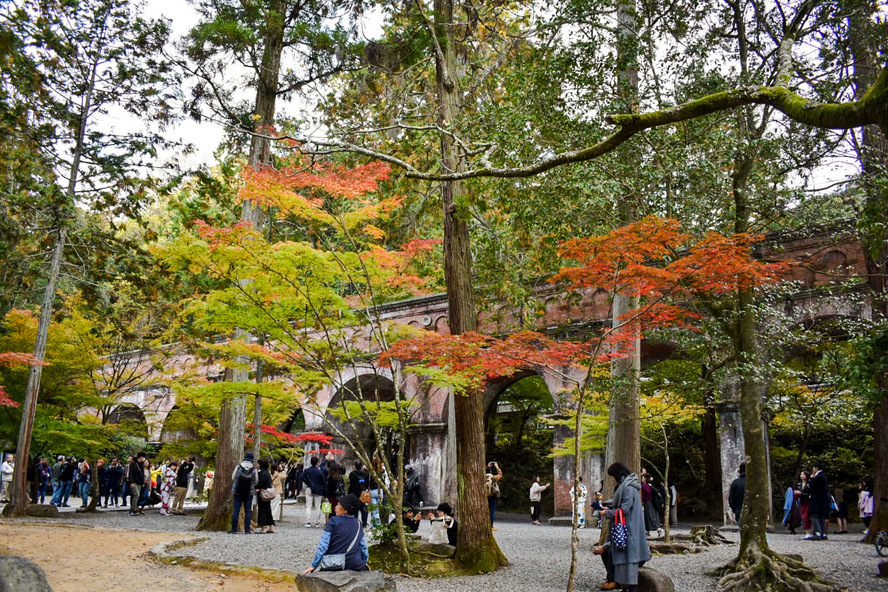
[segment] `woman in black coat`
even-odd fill
[[[257,462],[259,467],[258,480],[256,487],[256,495],[258,516],[257,517],[257,523],[260,528],[257,534],[267,534],[274,533],[275,522],[271,510],[271,501],[264,501],[261,496],[260,490],[274,490],[272,479],[269,469],[269,462],[265,459],[261,459]]]

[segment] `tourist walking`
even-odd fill
[[[56,462],[52,467],[51,473],[52,493],[50,504],[56,506],[61,505],[61,473],[65,463],[65,458],[63,455],[59,455]]]
[[[574,515],[578,528],[586,528],[586,507],[588,492],[586,485],[583,482],[583,477],[579,475],[575,487],[571,487],[569,494],[572,502]]]
[[[104,507],[110,507],[113,503],[113,507],[117,507],[119,502],[119,497],[124,470],[117,458],[114,458],[109,466],[105,469],[105,482],[103,486],[105,492],[104,503]]]
[[[863,524],[865,528],[864,535],[868,534],[875,507],[874,503],[873,486],[874,481],[872,476],[866,476],[860,484],[860,491],[858,503],[858,507]]]
[[[270,465],[268,459],[260,459],[258,462],[258,476],[256,486],[257,524],[260,529],[258,534],[274,533],[275,520],[272,513],[271,504],[271,500],[265,500],[262,496],[262,491],[274,491],[273,479],[269,470]]]
[[[45,503],[46,491],[47,487],[50,485],[52,474],[52,470],[46,458],[41,458],[37,470],[38,486],[37,501],[41,504]]]
[[[352,494],[360,500],[365,491],[369,492],[370,487],[370,477],[369,472],[364,469],[361,461],[357,460],[354,464],[354,470],[348,475],[348,486],[347,493]],[[367,527],[368,515],[367,504],[362,502],[359,511],[363,529]],[[370,501],[369,493],[367,493],[367,503],[371,502]]]
[[[146,487],[146,482],[143,464],[145,453],[140,451],[134,460],[128,466],[127,488],[130,496],[130,508],[129,515],[133,516],[144,513],[138,504],[142,492]]]
[[[746,484],[746,462],[741,462],[738,468],[738,477],[730,484],[729,493],[728,504],[734,516],[736,523],[740,525],[741,516],[745,494]]]
[[[14,455],[10,454],[7,454],[0,468],[0,501],[5,503],[9,501],[9,494],[14,475],[15,465]]]
[[[544,485],[540,485],[541,476],[535,476],[532,484],[530,488],[529,497],[532,509],[531,514],[531,525],[540,525],[539,519],[541,512],[541,494],[551,486],[551,482]]]
[[[654,501],[654,497],[659,495],[653,487],[653,477],[649,474],[642,479],[641,499],[642,501],[645,529],[648,532],[660,530],[659,514],[657,509],[657,505]]]
[[[327,477],[324,495],[329,503],[329,514],[324,517],[328,519],[333,515],[333,511],[337,504],[339,497],[345,495],[345,484],[342,475],[342,467],[333,460],[327,460]]]
[[[160,515],[171,515],[172,509],[172,495],[176,487],[177,479],[177,471],[179,468],[179,461],[173,461],[162,467],[160,478],[160,495],[161,507],[159,511]]]
[[[594,548],[593,552],[602,556],[608,576],[608,581],[602,589],[615,589],[619,587],[632,592],[637,590],[639,568],[652,557],[646,537],[643,533],[644,523],[644,511],[641,504],[640,495],[641,485],[637,475],[631,472],[625,464],[617,462],[608,467],[607,474],[613,478],[616,486],[612,500],[603,503],[608,507],[602,514],[612,524],[604,546]],[[626,525],[625,537],[616,531],[618,523]]]
[[[324,556],[344,555],[344,561],[339,569],[358,571],[368,571],[369,554],[368,545],[360,521],[356,516],[361,504],[358,498],[350,494],[344,494],[339,498],[334,510],[334,514],[327,523],[322,533],[310,567],[302,573],[307,574],[323,568]]]
[[[275,520],[283,519],[283,501],[284,497],[286,473],[278,463],[274,463],[271,468],[271,474],[273,487],[277,495],[271,502],[271,513]]]
[[[233,507],[231,527],[229,534],[236,534],[241,506],[244,511],[244,534],[250,534],[251,524],[252,504],[259,475],[253,465],[254,457],[253,453],[246,453],[243,460],[235,469],[232,475],[232,486],[231,493],[233,497]]]
[[[191,474],[194,468],[194,456],[187,459],[183,459],[179,462],[176,474],[175,492],[172,506],[171,513],[177,515],[184,515],[184,505],[187,495]]]
[[[487,464],[487,470],[485,476],[485,490],[488,502],[490,522],[493,530],[497,530],[494,526],[497,505],[500,494],[499,482],[502,478],[503,474],[497,462],[493,461]]]
[[[674,484],[669,486],[669,523],[672,527],[678,524],[677,518],[677,514],[678,500],[679,496],[676,488]]]
[[[319,460],[317,456],[313,456],[310,460],[310,467],[303,472],[301,479],[305,486],[306,514],[306,528],[311,527],[313,522],[315,527],[320,527],[321,518],[321,506],[326,486],[326,476],[318,467]]]
[[[836,520],[837,526],[836,534],[846,534],[847,532],[848,506],[844,499],[844,487],[837,487],[833,489],[833,495],[831,499],[835,506],[830,516]]]
[[[812,533],[803,538],[807,540],[827,540],[827,533],[825,523],[830,511],[830,497],[827,476],[820,466],[821,462],[812,465],[813,472],[810,482],[810,493],[809,512],[811,517],[812,527]]]
[[[80,508],[86,508],[88,504],[88,497],[92,488],[91,475],[91,467],[86,459],[82,458],[78,460],[78,476],[77,480],[78,486],[78,492],[82,502]]]
[[[68,503],[74,484],[74,480],[77,472],[77,464],[74,457],[69,456],[64,464],[60,475],[61,487],[60,507],[70,507]]]
[[[810,473],[804,469],[800,474],[797,489],[799,497],[800,511],[802,518],[802,526],[808,536],[812,533],[812,525],[810,513]]]
[[[784,512],[782,524],[790,529],[790,534],[796,534],[796,530],[802,523],[801,513],[798,500],[799,496],[794,487],[790,484],[785,491],[784,496]]]

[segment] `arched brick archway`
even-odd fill
[[[137,437],[141,437],[148,441],[149,435],[149,429],[145,415],[141,409],[136,405],[132,403],[122,403],[113,409],[107,416],[105,423],[119,425],[123,429]]]
[[[348,410],[348,403],[364,401],[370,404],[393,402],[396,396],[395,387],[390,372],[368,367],[356,372],[340,384],[324,410],[324,425],[323,430],[334,437],[331,447],[344,450],[339,460],[350,470],[358,457],[348,442],[363,446],[365,450],[372,454],[376,441],[371,425],[367,422],[359,419],[351,419],[354,413]],[[386,438],[386,445],[391,446],[393,438],[389,430],[383,430],[382,437]]]

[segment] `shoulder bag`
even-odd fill
[[[628,528],[622,509],[617,508],[614,523],[612,530],[611,542],[615,550],[623,551],[626,550],[628,542]]]
[[[271,501],[277,497],[278,493],[272,488],[270,489],[263,489],[259,490],[260,499],[267,502]]]
[[[318,567],[318,571],[340,571],[345,570],[347,555],[351,552],[361,533],[361,528],[360,524],[357,524],[357,530],[354,538],[345,553],[339,554],[323,555]]]

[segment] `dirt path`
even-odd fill
[[[262,580],[259,576],[222,575],[214,571],[194,570],[184,567],[164,564],[154,560],[148,553],[156,543],[193,538],[186,535],[45,524],[12,523],[1,521],[0,526],[0,554],[28,557],[44,569],[54,592],[80,592],[95,590],[132,589],[146,589],[174,589],[180,592],[228,591],[233,592],[273,592],[294,591],[294,583],[274,583]],[[162,582],[171,584],[168,588]]]

